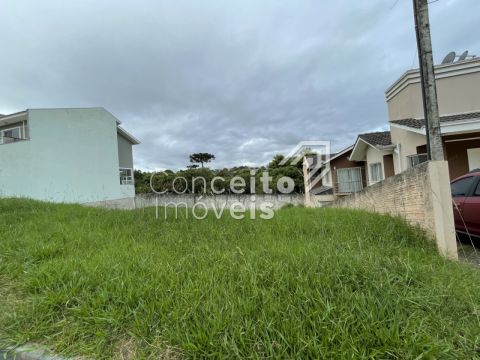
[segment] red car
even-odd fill
[[[457,232],[465,234],[469,234],[473,236],[480,237],[480,168],[460,177],[451,182],[451,188],[454,205],[454,219]]]

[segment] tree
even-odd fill
[[[186,168],[189,169],[195,169],[199,167],[199,165],[195,164],[191,164],[193,165],[187,165]]]
[[[275,155],[271,162],[268,164],[268,168],[271,169],[275,169],[281,166],[280,164],[285,158],[285,156],[281,154],[276,154],[278,155]]]
[[[215,159],[215,157],[213,154],[205,153],[195,153],[190,155],[190,162],[193,163],[200,163],[202,168],[204,167],[204,163],[207,163]]]

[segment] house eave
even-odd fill
[[[349,158],[347,159],[350,161],[366,161],[366,148],[371,147],[378,151],[392,151],[396,148],[394,144],[384,145],[374,145],[359,137],[358,137],[353,150]],[[362,147],[358,146],[360,142],[360,141],[364,144]]]
[[[333,156],[331,156],[329,160],[326,162],[329,162],[343,155],[354,148],[354,145],[352,145],[342,150],[338,153]]]
[[[457,134],[475,132],[480,132],[480,118],[466,120],[447,122],[441,123],[441,135],[452,134]],[[391,122],[389,126],[412,132],[422,135],[426,136],[426,132],[425,125],[419,128],[402,125]]]
[[[480,132],[480,119],[474,119],[466,121],[458,121],[449,123],[445,123],[441,124],[441,131],[442,135],[451,134],[456,134],[476,132]]]
[[[350,161],[365,161],[365,150],[369,147],[367,146],[372,146],[367,142],[359,137],[358,137],[356,142],[355,143],[351,154],[349,158],[347,159]],[[359,149],[361,145],[362,149]]]
[[[117,126],[117,133],[119,134],[129,141],[134,145],[136,145],[140,144],[140,141],[135,137],[120,126]]]
[[[20,121],[26,120],[28,116],[28,112],[29,111],[26,110],[19,112],[13,114],[5,115],[0,118],[0,126],[7,125]]]
[[[424,127],[420,128],[418,128],[402,125],[391,122],[390,125],[392,127],[416,133],[423,135],[426,135]]]

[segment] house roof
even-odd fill
[[[389,131],[384,131],[382,132],[378,132],[366,133],[358,135],[356,142],[354,146],[351,154],[349,158],[350,161],[365,161],[365,155],[367,150],[369,146],[374,148],[378,150],[393,150],[393,145],[391,141],[391,136]]]
[[[392,145],[390,131],[385,131],[383,132],[375,132],[362,134],[358,135],[358,137],[370,145],[374,147],[378,147]]]
[[[117,133],[124,137],[126,139],[134,145],[136,145],[140,144],[140,141],[124,129],[118,125],[117,126]]]
[[[353,149],[354,145],[352,145],[336,153],[332,153],[328,158],[324,155],[321,156],[321,161],[318,156],[305,156],[304,160],[304,164],[306,164],[308,169],[319,167],[318,166],[320,162],[320,166],[322,166],[327,163],[345,154],[346,154]]]
[[[469,113],[457,114],[453,115],[443,116],[440,117],[440,122],[445,123],[459,121],[463,121],[473,119],[480,119],[480,112],[471,112]],[[421,129],[425,127],[425,119],[417,119],[409,118],[407,119],[403,119],[390,121],[390,123],[408,127],[416,129]]]
[[[332,154],[329,160],[330,161],[331,161],[347,153],[351,150],[353,149],[354,145],[352,145],[348,147],[338,152],[339,153]]]

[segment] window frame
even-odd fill
[[[120,185],[134,185],[134,173],[132,168],[120,167],[119,168],[119,173]],[[125,176],[127,182],[125,183],[122,182],[122,177],[121,173],[123,169],[124,170],[130,171],[130,175]],[[130,180],[127,179],[130,178]],[[129,181],[131,182],[128,182]]]
[[[362,167],[348,167],[336,169],[336,173],[338,192],[341,193],[351,193],[361,191],[363,188],[363,180]],[[340,181],[341,174],[346,174],[348,178],[354,178],[358,176],[358,180],[348,181]],[[341,191],[341,188],[345,188],[346,187],[348,191]]]
[[[480,197],[480,176],[475,176],[476,180],[473,180],[477,182],[476,183],[472,188],[471,195],[473,197]],[[478,195],[477,192],[477,191],[479,191]]]
[[[369,175],[370,181],[372,184],[377,183],[384,180],[385,179],[382,162],[377,162],[369,164]],[[376,180],[373,178],[374,171],[371,169],[375,166],[379,165],[379,172],[378,174],[380,179]]]

